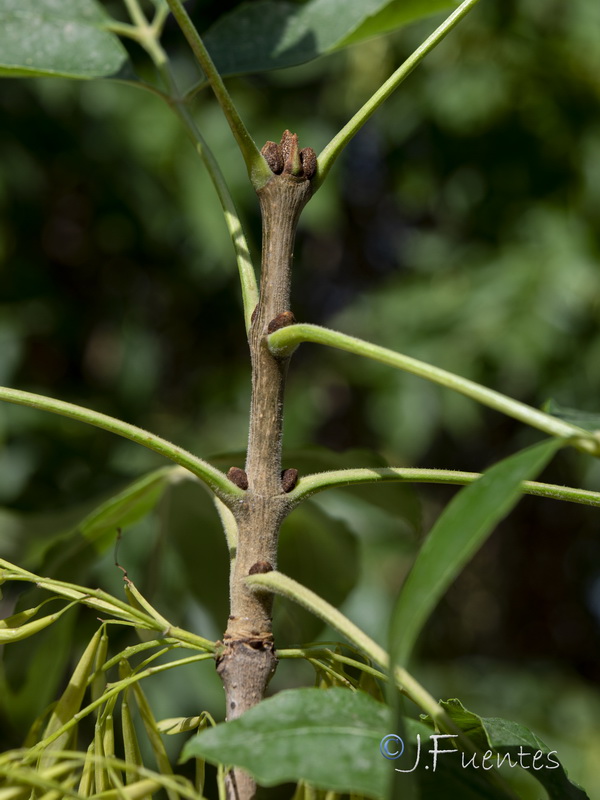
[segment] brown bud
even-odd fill
[[[317,172],[317,157],[315,151],[311,148],[305,148],[300,151],[300,159],[302,164],[304,176],[306,179],[311,180]]]
[[[313,179],[317,169],[317,158],[315,152],[310,147],[299,150],[297,134],[285,130],[279,144],[268,140],[260,151],[272,172],[278,175],[282,173],[298,178]]]
[[[295,315],[290,311],[286,311],[279,314],[268,323],[267,332],[270,334],[280,329],[296,323]]]
[[[271,141],[267,141],[261,150],[261,153],[265,159],[269,167],[274,174],[279,174],[283,171],[284,161],[280,145]]]
[[[248,480],[246,472],[242,469],[238,467],[232,467],[227,471],[227,476],[230,481],[240,488],[244,490],[248,490]]]
[[[260,561],[255,563],[250,567],[248,575],[258,574],[262,574],[267,573],[273,570],[273,566],[268,562],[264,561]]]
[[[295,487],[298,479],[298,470],[294,468],[289,468],[282,471],[281,478],[281,483],[282,489],[284,493],[288,493],[292,491]]]

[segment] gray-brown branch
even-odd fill
[[[273,177],[258,193],[262,216],[262,265],[259,303],[255,309],[249,334],[249,343],[252,367],[252,392],[248,447],[245,472],[238,468],[230,470],[230,478],[247,492],[234,511],[238,527],[237,551],[231,565],[230,588],[230,617],[219,654],[217,667],[225,688],[227,720],[234,719],[262,700],[277,663],[272,634],[272,595],[250,591],[244,583],[249,574],[276,569],[278,536],[281,523],[290,509],[286,494],[295,482],[294,469],[285,473],[283,483],[281,458],[284,386],[288,360],[273,357],[267,347],[266,336],[274,330],[294,321],[290,308],[291,269],[296,228],[300,214],[311,194],[311,182],[317,164],[312,150],[299,151],[296,136],[286,131],[279,145],[269,142],[262,151],[273,172]],[[251,800],[257,790],[253,778],[236,768],[227,777],[228,800]]]

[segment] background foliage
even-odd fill
[[[598,412],[600,283],[600,91],[599,8],[585,0],[487,0],[429,58],[365,128],[303,215],[296,257],[293,306],[297,319],[331,325],[438,364],[538,406],[551,396],[564,405]],[[149,428],[226,467],[243,459],[249,395],[249,369],[235,266],[219,205],[183,133],[157,99],[118,84],[12,80],[3,83],[0,179],[0,383],[73,400]],[[600,548],[595,510],[526,497],[452,588],[421,641],[422,669],[441,696],[459,694],[482,714],[518,716],[551,744],[592,797],[600,782],[593,760],[600,700],[592,687],[599,680]],[[363,447],[391,464],[479,470],[531,440],[519,425],[427,383],[340,355],[306,347],[294,359],[288,389],[285,441],[290,466],[365,463],[343,451]],[[70,530],[96,502],[162,461],[138,447],[98,431],[15,406],[0,407],[0,549],[12,559],[51,534]],[[309,554],[306,569],[321,590],[334,575],[328,598],[378,637],[385,635],[385,613],[408,565],[419,535],[414,496],[374,487],[317,500],[291,517],[283,537],[282,568],[301,580],[306,536],[329,542],[331,555],[320,579]],[[302,145],[319,149],[432,26],[430,21],[298,67],[230,81],[233,95],[257,142],[278,138],[284,127],[298,132]],[[178,482],[165,491],[158,513],[126,531],[119,558],[145,593],[209,637],[219,637],[226,619],[226,551],[210,501],[189,482]],[[1,733],[10,747],[20,743],[32,711],[25,688],[45,676],[48,703],[68,661],[69,621],[65,618],[27,669],[28,642],[17,645],[6,676],[14,692]],[[241,160],[212,99],[199,95],[198,115],[258,243],[259,214]],[[168,716],[179,696],[183,714],[206,707],[219,713],[221,691],[209,668],[188,668],[189,686],[170,685]],[[545,476],[548,480],[596,488],[600,474],[598,462],[564,453]],[[101,560],[58,563],[57,576],[90,568],[94,579],[115,590],[121,579],[109,551]],[[320,633],[281,602],[281,644]],[[418,488],[425,531],[449,496],[449,489]],[[197,2],[193,14],[203,31],[223,12],[223,3]],[[283,685],[300,679],[288,666],[276,678]],[[50,563],[41,546],[30,558]],[[305,452],[307,442],[331,450]]]

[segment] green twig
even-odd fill
[[[232,504],[243,496],[243,491],[237,487],[220,471],[202,459],[156,435],[140,428],[104,414],[70,403],[32,393],[0,386],[0,399],[19,405],[26,406],[64,416],[105,430],[123,437],[154,451],[187,469],[203,481],[227,504]]]
[[[27,792],[26,797],[40,797],[44,795],[54,797],[73,798],[76,800],[80,800],[81,796],[78,792],[71,788],[66,786],[64,781],[59,782],[46,777],[38,771],[18,765],[11,765],[7,767],[0,765],[0,777],[6,780],[9,786],[14,786],[16,782],[26,788]],[[14,794],[8,796],[12,798]],[[21,797],[24,795],[15,795]]]
[[[150,24],[141,7],[138,0],[125,0],[128,12],[134,26],[124,26],[119,30],[119,23],[112,23],[112,29],[115,33],[129,37],[137,41],[148,53],[156,65],[166,63],[167,57],[159,41],[160,36],[166,17],[164,11],[157,9],[153,22]]]
[[[180,0],[166,0],[192,50],[198,62],[206,76],[221,107],[240,149],[253,185],[257,191],[265,185],[273,176],[271,171],[245,126],[197,30]]]
[[[179,648],[186,647],[180,641],[171,637],[163,637],[128,646],[98,667],[97,672],[92,675],[90,680],[94,678],[97,673],[103,673],[108,671],[121,662],[129,659],[149,649],[160,647],[166,649],[173,650]]]
[[[475,5],[479,0],[465,0],[406,60],[372,96],[328,144],[319,155],[317,161],[318,168],[317,173],[313,180],[314,192],[321,185],[334,162],[348,143],[375,111],[395,90],[425,57],[458,23]]]
[[[465,395],[476,401],[551,435],[569,439],[574,446],[581,450],[600,457],[600,435],[585,430],[460,376],[413,358],[336,331],[310,324],[298,324],[283,328],[271,334],[268,338],[269,347],[274,355],[285,356],[302,342],[311,342],[326,345],[372,359],[421,377]]]
[[[328,471],[305,476],[299,480],[294,490],[288,494],[288,499],[293,503],[299,502],[321,491],[331,488],[353,485],[386,482],[402,482],[465,485],[473,482],[481,477],[481,473],[435,469],[385,467],[387,468],[363,468]],[[576,488],[532,481],[523,481],[521,490],[527,494],[582,504],[600,508],[600,493]]]

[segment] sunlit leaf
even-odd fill
[[[387,33],[416,20],[439,11],[451,8],[455,3],[444,0],[394,0],[383,5],[377,13],[367,17],[357,29],[337,45],[336,49],[350,45],[371,37]]]
[[[305,3],[275,2],[271,0],[260,0],[250,3],[243,3],[217,21],[203,38],[221,74],[239,74],[292,66],[309,61],[351,43],[386,32],[445,8],[453,7],[451,0],[409,0],[404,2],[385,0],[311,0]]]
[[[118,73],[128,60],[126,51],[117,37],[106,29],[107,17],[101,7],[92,0],[0,0],[0,75],[15,77],[22,76],[56,76],[83,79],[107,76]]]
[[[507,458],[490,468],[475,482],[461,490],[448,505],[429,533],[402,588],[392,615],[390,652],[395,663],[406,664],[415,642],[430,614],[452,582],[499,522],[515,505],[521,495],[520,482],[537,476],[562,444],[560,440],[550,439]]]

